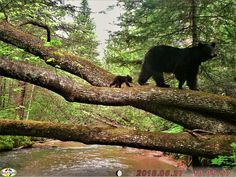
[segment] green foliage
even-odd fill
[[[13,139],[9,136],[0,136],[0,151],[3,150],[9,150],[13,149],[13,145],[14,143]]]
[[[132,70],[134,75],[138,75],[140,69],[140,65],[133,66],[134,61],[143,60],[145,54],[151,46],[158,45],[168,45],[180,47],[186,47],[191,46],[194,34],[193,35],[192,1],[178,0],[179,1],[165,0],[158,1],[152,0],[142,0],[138,1],[126,0],[119,0],[117,5],[124,11],[119,18],[118,25],[121,27],[119,31],[110,34],[110,38],[108,42],[105,55],[105,59],[108,64],[114,64],[128,67],[132,66],[134,70]],[[236,45],[235,40],[236,28],[235,24],[236,18],[235,13],[236,15],[235,0],[229,0],[223,1],[221,0],[213,1],[195,1],[196,9],[195,19],[196,23],[196,40],[206,42],[216,41],[218,57],[203,64],[205,72],[200,72],[199,85],[205,85],[200,89],[218,93],[219,89],[224,91],[219,94],[229,94],[233,89],[228,90],[228,86],[230,88],[236,87],[232,83],[233,78],[236,76]]]
[[[30,63],[34,63],[39,61],[39,57],[37,56],[35,56],[26,52],[22,49],[18,48],[14,48],[11,46],[7,45],[7,44],[2,42],[1,40],[0,43],[0,58],[1,56],[6,58],[6,57],[10,60],[22,61],[26,61]]]
[[[56,60],[54,58],[50,58],[46,60],[47,63],[54,62]]]
[[[0,151],[5,150],[13,150],[11,149],[19,147],[23,146],[26,147],[32,145],[32,142],[31,142],[29,137],[19,136],[0,136]]]
[[[96,50],[98,43],[96,40],[95,30],[95,26],[90,16],[91,11],[88,5],[87,0],[83,0],[79,9],[74,6],[62,4],[58,1],[54,0],[42,1],[44,0],[28,1],[13,1],[10,3],[6,0],[2,0],[0,3],[0,12],[3,11],[1,14],[2,19],[7,19],[13,23],[19,23],[19,21],[28,20],[38,21],[47,24],[50,28],[52,36],[51,42],[46,42],[43,46],[48,47],[55,46],[60,47],[64,50],[70,50],[75,53],[89,59],[95,59],[98,55]],[[22,29],[44,40],[46,40],[45,30],[41,28],[30,25],[24,25]],[[72,22],[65,19],[65,15],[68,18],[72,18]],[[14,58],[18,60],[23,56],[17,55],[18,56]],[[0,54],[3,53],[3,49],[1,49]],[[39,30],[35,30],[36,27]],[[62,36],[59,38],[56,36]],[[58,35],[53,35],[56,33]]]
[[[62,67],[58,65],[55,65],[55,69],[56,68],[60,69]]]
[[[69,49],[70,50],[75,54],[86,58],[95,61],[98,54],[97,50],[98,42],[96,39],[95,30],[95,25],[92,18],[90,17],[91,13],[91,9],[89,8],[87,0],[82,0],[82,1],[80,5],[79,12],[75,13],[73,17],[74,17],[74,22],[72,26],[73,30],[69,35],[68,38],[69,44],[67,44]]]
[[[33,145],[32,144],[30,137],[22,136],[13,136],[10,138],[12,138],[14,142],[13,147],[15,148],[23,146],[26,147]]]
[[[10,117],[15,117],[15,108],[12,104],[11,106],[6,107],[8,108],[0,109],[0,119],[6,119]],[[3,96],[1,96],[0,95],[1,99],[3,99]]]
[[[12,22],[18,22],[23,20],[21,19],[34,19],[40,21],[47,21],[49,25],[53,24],[55,20],[60,20],[66,15],[64,14],[72,13],[75,11],[75,7],[74,7],[70,5],[63,5],[58,2],[60,1],[54,0],[46,0],[48,1],[41,0],[37,0],[31,1],[33,0],[25,1],[17,1],[1,0],[0,3],[0,12],[5,12],[0,16],[1,18],[10,20]]]
[[[183,132],[183,128],[184,129],[182,126],[176,125],[174,126],[167,130],[166,130],[162,132],[169,133],[179,133]]]
[[[52,39],[51,42],[50,42],[52,46],[62,46],[62,42],[59,40]]]
[[[216,158],[212,159],[212,163],[213,165],[222,166],[226,168],[232,168],[236,166],[236,143],[232,143],[231,146],[233,150],[232,151],[232,155],[230,156],[219,156]]]
[[[5,7],[7,17],[2,12],[0,18],[7,18],[13,23],[17,23],[22,20],[29,19],[46,23],[50,27],[52,34],[52,41],[43,43],[45,47],[58,47],[57,55],[62,55],[64,51],[69,51],[88,59],[95,60],[98,55],[96,49],[98,44],[95,33],[95,25],[91,16],[91,9],[89,8],[87,0],[83,0],[78,10],[69,6],[59,5],[54,1],[42,1],[38,0],[34,1],[14,1],[6,6],[8,1],[0,1],[0,7]],[[27,85],[24,106],[21,106],[28,115],[27,119],[34,120],[81,124],[82,125],[99,125],[103,126],[108,124],[101,122],[105,120],[112,123],[113,121],[117,124],[142,130],[155,131],[163,130],[171,128],[174,124],[166,121],[154,115],[129,107],[110,107],[102,106],[71,103],[66,102],[63,98],[49,91],[38,87],[36,87],[32,94],[31,85]],[[0,41],[0,56],[7,57],[12,60],[19,60],[30,63],[37,66],[51,68],[45,64],[37,57],[28,53],[23,50],[8,45]],[[0,108],[0,119],[4,119],[9,118],[18,119],[16,112],[20,107],[12,99],[7,106]],[[137,70],[137,66],[132,66],[128,69],[125,65],[121,67],[115,63],[111,63],[106,66],[112,72],[116,74],[128,75],[134,75],[133,71]],[[45,30],[31,25],[22,26],[22,30],[26,31],[46,41]],[[4,140],[10,149],[16,146],[20,146],[20,141],[26,141],[23,139],[16,140],[11,137]],[[126,63],[130,58],[134,60],[141,55],[134,53],[130,54],[121,50],[122,58],[124,58],[123,63]],[[7,102],[9,98],[10,86],[5,87],[5,94],[0,96]],[[22,88],[15,86],[19,83],[13,80],[13,94],[19,94]],[[70,16],[73,20],[69,23],[63,21],[64,16]],[[65,39],[59,38],[55,34],[59,28],[59,34],[65,34]],[[54,62],[55,58],[48,58],[46,63]],[[119,59],[119,48],[114,53]],[[65,74],[58,70],[56,74]],[[31,92],[33,97],[30,102],[30,96]],[[74,76],[68,75],[68,77],[74,78]],[[58,65],[54,67],[60,68]],[[11,80],[6,81],[11,83]],[[79,82],[83,83],[80,79]]]
[[[52,39],[50,42],[45,42],[44,45],[46,47],[58,46],[62,46],[62,42],[59,40]]]
[[[122,13],[119,19],[118,23],[120,30],[110,35],[105,55],[106,64],[105,68],[116,75],[131,75],[135,81],[140,70],[140,64],[136,64],[136,61],[141,61],[149,48],[154,45],[159,44],[163,44],[181,47],[186,47],[192,44],[192,36],[191,6],[190,1],[182,0],[175,1],[169,0],[141,0],[137,1],[131,0],[119,0],[118,6],[122,9]],[[50,27],[52,34],[52,38],[51,42],[45,42],[44,47],[55,47],[59,50],[54,54],[62,56],[64,51],[68,51],[94,61],[98,55],[96,49],[98,45],[95,32],[95,25],[91,16],[91,9],[89,8],[87,0],[82,0],[79,9],[70,5],[63,5],[55,0],[49,0],[45,1],[41,0],[17,1],[0,0],[0,19],[8,19],[11,23],[15,24],[26,19],[30,19],[46,23]],[[25,111],[29,114],[28,118],[34,120],[49,121],[87,125],[108,125],[104,122],[132,128],[140,130],[155,131],[161,131],[171,133],[176,133],[184,131],[182,127],[151,114],[128,106],[124,107],[112,107],[71,103],[66,102],[63,98],[47,90],[37,87],[32,91],[32,86],[27,84],[24,106]],[[236,75],[236,48],[235,39],[236,30],[235,23],[236,19],[235,12],[235,4],[234,0],[218,0],[214,1],[197,1],[197,35],[199,40],[204,41],[217,41],[218,58],[208,62],[204,66],[206,73],[209,73],[212,78],[222,82],[222,85]],[[12,60],[21,60],[41,67],[52,68],[48,66],[37,57],[27,53],[22,50],[0,42],[0,55]],[[15,100],[10,100],[9,95],[11,88],[9,82],[0,97],[0,100],[5,100],[6,105],[0,105],[0,119],[11,118],[17,119],[16,110],[20,106],[15,104]],[[9,149],[20,145],[20,141],[28,141],[24,138],[19,141],[11,137],[3,137],[6,139],[0,139],[0,150],[3,146]],[[22,29],[46,41],[45,29],[41,29],[35,30],[36,26],[26,25]],[[225,162],[235,164],[235,150],[234,155],[229,157],[220,157],[215,163],[229,165]],[[209,87],[208,77],[202,69],[199,83],[209,89],[215,88],[215,86]],[[17,82],[13,82],[12,86],[14,94],[18,94],[20,90]],[[68,74],[56,69],[57,74],[65,74],[74,79],[74,76]],[[72,19],[68,23],[64,18],[68,16]],[[49,58],[47,62],[54,62],[55,58]],[[85,83],[80,80],[75,80],[83,84]],[[32,92],[32,99],[30,102],[30,95]],[[61,68],[56,65],[55,68]],[[174,85],[175,81],[170,83]]]

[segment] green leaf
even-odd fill
[[[44,43],[44,47],[51,47],[53,45],[49,42],[45,42],[47,43]]]
[[[46,60],[47,63],[54,62],[56,60],[54,58],[50,58]]]
[[[59,68],[60,70],[61,66],[57,65],[55,65],[55,68]]]

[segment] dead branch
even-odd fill
[[[47,31],[47,42],[50,42],[51,40],[51,34],[49,26],[48,26],[45,24],[31,20],[27,20],[27,21],[22,22],[18,25],[21,26],[23,26],[29,24],[43,28]]]

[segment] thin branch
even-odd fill
[[[23,26],[29,24],[43,28],[47,31],[47,42],[50,42],[51,41],[51,37],[50,28],[45,24],[31,20],[26,20],[28,21],[22,22],[18,25],[21,26]]]
[[[184,27],[178,30],[174,31],[170,33],[157,36],[158,37],[165,37],[169,36],[180,33],[181,32],[182,32],[191,28],[190,26],[186,26],[188,27]]]
[[[1,7],[0,12],[4,9],[11,3],[15,0],[10,0],[8,3]]]
[[[104,69],[100,68],[94,64],[77,56],[75,56],[65,52],[63,53],[52,47],[45,47],[43,41],[29,34],[19,30],[14,27],[8,23],[4,22],[0,22],[0,40],[9,44],[11,44],[23,49],[28,52],[40,57],[42,59],[48,64],[52,66],[60,66],[60,70],[61,69],[70,73],[76,75],[89,82],[90,84],[98,86],[107,86],[111,83],[115,76],[110,73]],[[50,59],[50,62],[47,61]]]

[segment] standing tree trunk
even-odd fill
[[[19,81],[18,86],[20,90],[16,98],[17,109],[16,110],[16,116],[20,118],[22,120],[24,118],[25,114],[25,108],[24,103],[26,92],[26,82],[23,81]]]
[[[7,81],[5,77],[2,77],[1,82],[0,93],[1,101],[0,99],[1,103],[0,101],[0,107],[3,108],[6,106],[6,96],[5,98],[6,92],[6,87]]]
[[[26,114],[26,120],[30,119],[29,118],[30,110],[32,105],[33,97],[35,89],[35,85],[30,85],[32,86],[31,89],[30,96],[28,102],[29,100],[28,107]]]
[[[197,15],[197,4],[196,0],[191,0],[191,10],[190,14],[191,18],[190,21],[192,33],[192,46],[196,46],[199,40],[198,38],[197,27],[197,23],[196,19]],[[199,167],[200,165],[199,157],[197,156],[192,156],[192,166],[195,167]]]
[[[196,46],[198,41],[197,28],[196,16],[197,14],[197,4],[196,0],[191,0],[191,8],[190,17],[190,21],[192,33],[192,46]]]
[[[13,102],[14,89],[14,85],[15,81],[11,79],[10,81],[9,79],[9,83],[8,86],[9,84],[9,88],[8,99],[7,106],[11,105]]]
[[[191,10],[190,14],[191,19],[190,19],[192,34],[192,46],[197,46],[198,41],[197,26],[196,16],[197,14],[197,4],[196,0],[191,0]],[[199,167],[200,165],[199,157],[197,156],[192,156],[192,164],[193,168]]]
[[[0,77],[0,107],[2,107],[2,101],[3,97],[2,99],[3,94],[3,90],[2,87],[3,89],[2,85],[3,81],[3,77],[1,75]]]

